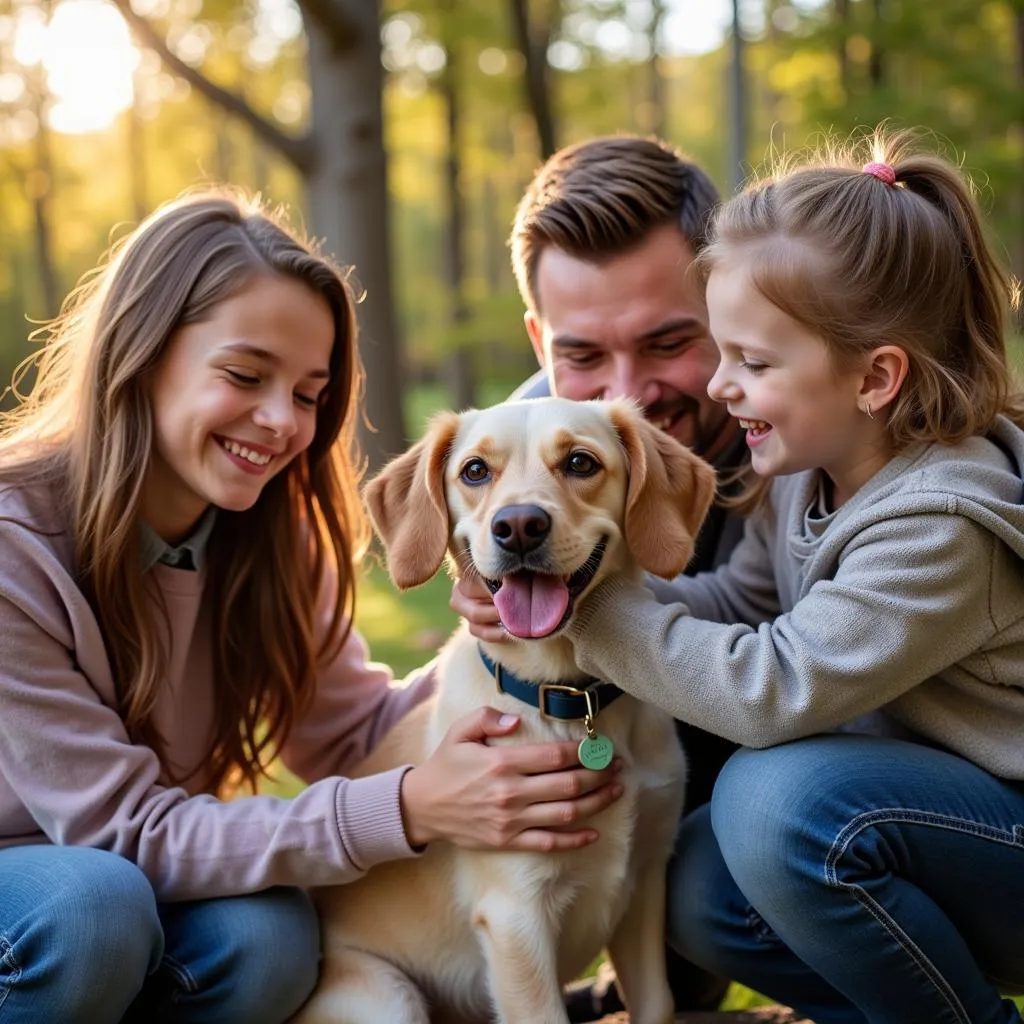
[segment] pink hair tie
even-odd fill
[[[889,186],[894,186],[896,183],[896,173],[893,167],[887,163],[877,162],[868,162],[862,169],[863,173],[868,174],[875,177]]]

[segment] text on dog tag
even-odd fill
[[[600,733],[595,733],[582,738],[578,748],[578,757],[580,764],[589,769],[598,771],[608,767],[614,757],[614,745],[608,737]]]

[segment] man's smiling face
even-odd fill
[[[553,395],[578,400],[630,397],[641,404],[648,419],[706,458],[713,458],[734,435],[735,427],[724,407],[708,397],[707,386],[718,364],[718,351],[709,335],[707,311],[696,275],[689,271],[694,252],[674,223],[652,231],[638,247],[623,255],[596,262],[585,260],[549,246],[540,254],[533,284],[540,310],[526,313],[526,326],[540,363],[547,369]]]

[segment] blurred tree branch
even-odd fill
[[[127,22],[138,34],[144,44],[154,50],[169,68],[220,108],[246,122],[257,136],[278,151],[301,173],[307,174],[312,164],[312,146],[308,136],[291,136],[261,115],[242,97],[216,84],[199,71],[181,59],[168,45],[163,36],[149,20],[133,11],[130,0],[113,0]],[[311,7],[333,7],[331,0],[312,0]]]

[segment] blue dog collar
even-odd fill
[[[539,710],[542,716],[563,721],[582,721],[589,715],[593,719],[625,692],[615,685],[593,679],[581,685],[560,683],[540,683],[522,679],[489,657],[478,644],[479,653],[483,663],[496,682],[498,691],[509,695]]]

